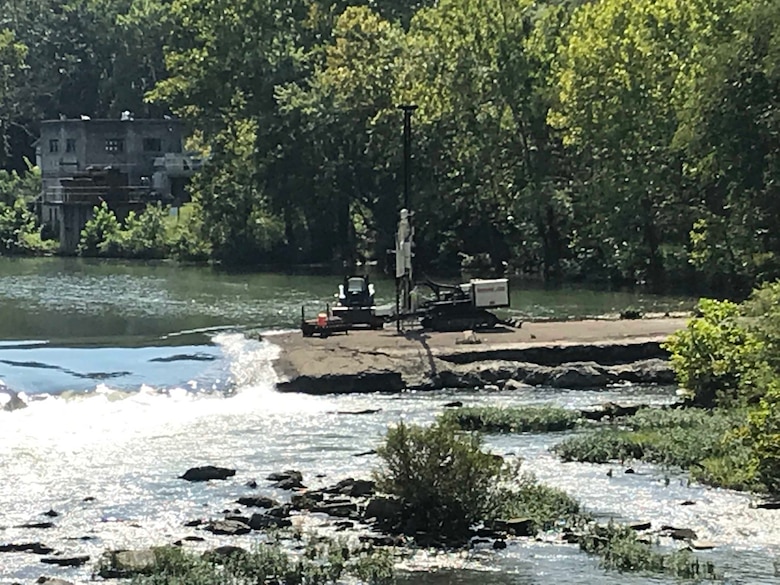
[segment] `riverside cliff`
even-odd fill
[[[357,331],[325,338],[304,338],[298,332],[267,337],[282,348],[275,366],[280,379],[279,391],[317,394],[367,392],[385,392],[465,387],[518,387],[524,385],[545,385],[570,388],[598,387],[621,382],[670,384],[676,381],[662,344],[672,333],[686,326],[685,317],[631,320],[593,320],[527,323],[517,330],[508,328],[475,333],[439,333],[414,329],[399,333],[388,325],[381,331]]]

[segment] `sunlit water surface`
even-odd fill
[[[302,470],[308,486],[319,487],[349,476],[366,477],[377,463],[375,456],[355,456],[376,448],[388,424],[398,421],[429,422],[455,397],[467,404],[505,404],[553,403],[580,409],[608,401],[662,403],[673,400],[674,388],[619,387],[586,392],[537,388],[513,393],[471,391],[317,397],[276,392],[274,331],[292,327],[303,303],[315,304],[332,294],[334,278],[273,275],[231,275],[154,265],[98,264],[60,261],[0,261],[0,379],[21,392],[30,407],[0,414],[0,543],[42,542],[69,556],[87,554],[93,561],[77,570],[44,566],[30,553],[0,553],[0,583],[31,583],[44,574],[82,582],[89,580],[96,560],[104,550],[166,544],[192,534],[207,538],[200,548],[232,541],[183,526],[195,518],[219,518],[242,494],[261,493],[285,499],[263,479],[271,472],[291,468]],[[688,527],[717,546],[699,556],[714,563],[730,583],[779,583],[775,560],[780,550],[780,512],[752,509],[750,496],[688,483],[686,476],[647,465],[634,466],[637,473],[629,476],[616,464],[611,478],[605,466],[559,462],[548,450],[565,434],[488,436],[488,446],[498,453],[519,455],[540,480],[576,496],[588,510],[602,517]],[[474,549],[459,554],[417,554],[402,561],[402,581],[410,583],[480,585],[488,584],[663,583],[671,579],[603,572],[595,559],[580,553],[577,547],[545,539],[516,541],[503,551]],[[515,310],[524,315],[542,315],[532,306],[561,307],[555,316],[603,314],[628,305],[675,309],[685,300],[584,293],[578,309],[576,292],[516,291]],[[237,475],[226,482],[189,483],[177,478],[189,467],[210,464],[236,468]],[[22,524],[52,520],[50,529],[18,528]],[[262,536],[249,534],[233,541],[245,547]],[[299,518],[305,529],[323,522],[318,517]],[[380,409],[374,414],[342,414],[365,409]],[[52,508],[60,515],[51,520],[42,514]],[[258,491],[244,486],[252,478],[258,481]]]

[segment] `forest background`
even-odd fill
[[[28,204],[37,196],[33,146],[41,120],[68,117],[116,118],[130,110],[137,118],[176,115],[191,127],[190,146],[208,155],[208,163],[191,185],[193,204],[170,252],[242,265],[341,262],[383,257],[392,246],[403,181],[402,116],[398,104],[418,104],[413,120],[412,207],[415,213],[416,261],[427,272],[442,274],[460,269],[463,260],[487,254],[494,269],[552,280],[603,281],[739,295],[780,275],[780,0],[549,0],[404,0],[343,2],[336,0],[0,0],[0,170],[0,251],[24,250],[38,230]],[[101,223],[81,253],[111,254],[117,246],[101,246]]]

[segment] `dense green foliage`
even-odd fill
[[[0,201],[0,255],[17,255],[40,254],[52,252],[56,246],[55,242],[41,240],[41,228],[38,224],[35,216],[24,199],[20,198],[9,204]]]
[[[778,86],[780,71],[780,0],[697,0],[692,3],[653,0],[549,1],[454,0],[374,3],[325,0],[0,0],[0,169],[23,172],[41,119],[69,116],[114,117],[128,109],[138,117],[175,113],[192,125],[192,145],[211,157],[192,187],[206,246],[199,249],[219,261],[241,263],[350,261],[364,257],[383,259],[391,246],[400,199],[402,158],[400,103],[415,103],[412,207],[416,214],[416,260],[422,269],[458,269],[462,255],[488,254],[493,266],[551,278],[595,278],[655,285],[703,283],[722,293],[746,293],[754,283],[780,277],[777,200],[780,181]]]
[[[378,489],[401,498],[404,503],[403,530],[411,534],[422,532],[455,543],[461,543],[468,537],[470,528],[482,522],[521,517],[530,518],[537,529],[547,528],[559,520],[573,517],[579,511],[578,503],[559,490],[539,485],[531,475],[519,473],[518,468],[483,450],[481,436],[477,433],[462,433],[452,423],[439,422],[431,426],[408,425],[402,422],[388,430],[384,443],[377,450],[383,466],[376,473]]]
[[[171,216],[169,208],[165,208],[158,204],[149,204],[142,213],[130,212],[124,222],[119,221],[104,201],[100,207],[95,207],[93,216],[82,231],[78,251],[83,256],[136,258],[134,259],[158,259],[172,256],[180,260],[201,261],[208,257],[208,246],[201,236],[202,226],[197,210],[191,205],[186,205],[179,210],[179,215],[175,217]]]
[[[440,420],[455,424],[461,429],[467,431],[479,431],[487,433],[551,432],[565,430],[573,428],[579,418],[579,414],[573,411],[554,406],[531,406],[511,408],[488,407],[463,407],[446,411],[440,416]]]
[[[394,582],[393,562],[391,556],[382,552],[353,551],[343,542],[327,539],[309,540],[302,555],[292,556],[276,544],[263,544],[250,551],[236,551],[229,555],[213,554],[198,555],[175,547],[164,547],[155,550],[156,566],[133,578],[133,585],[221,585],[227,583],[238,585],[251,585],[259,583],[275,583],[279,585],[298,585],[302,584],[319,585],[340,583],[349,575],[368,585],[382,585]],[[98,574],[108,573],[114,569],[110,553],[102,559],[98,568]]]

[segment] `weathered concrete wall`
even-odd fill
[[[298,333],[268,337],[283,349],[275,367],[280,376],[279,390],[321,394],[463,387],[503,386],[511,380],[517,383],[575,388],[592,387],[622,382],[674,383],[674,375],[667,362],[668,354],[661,344],[672,332],[685,326],[686,319],[668,319],[626,321],[586,321],[525,324],[521,329],[479,333],[476,344],[463,344],[463,333],[437,333],[414,331],[399,335],[394,330],[372,331],[357,331],[324,339],[302,337]]]

